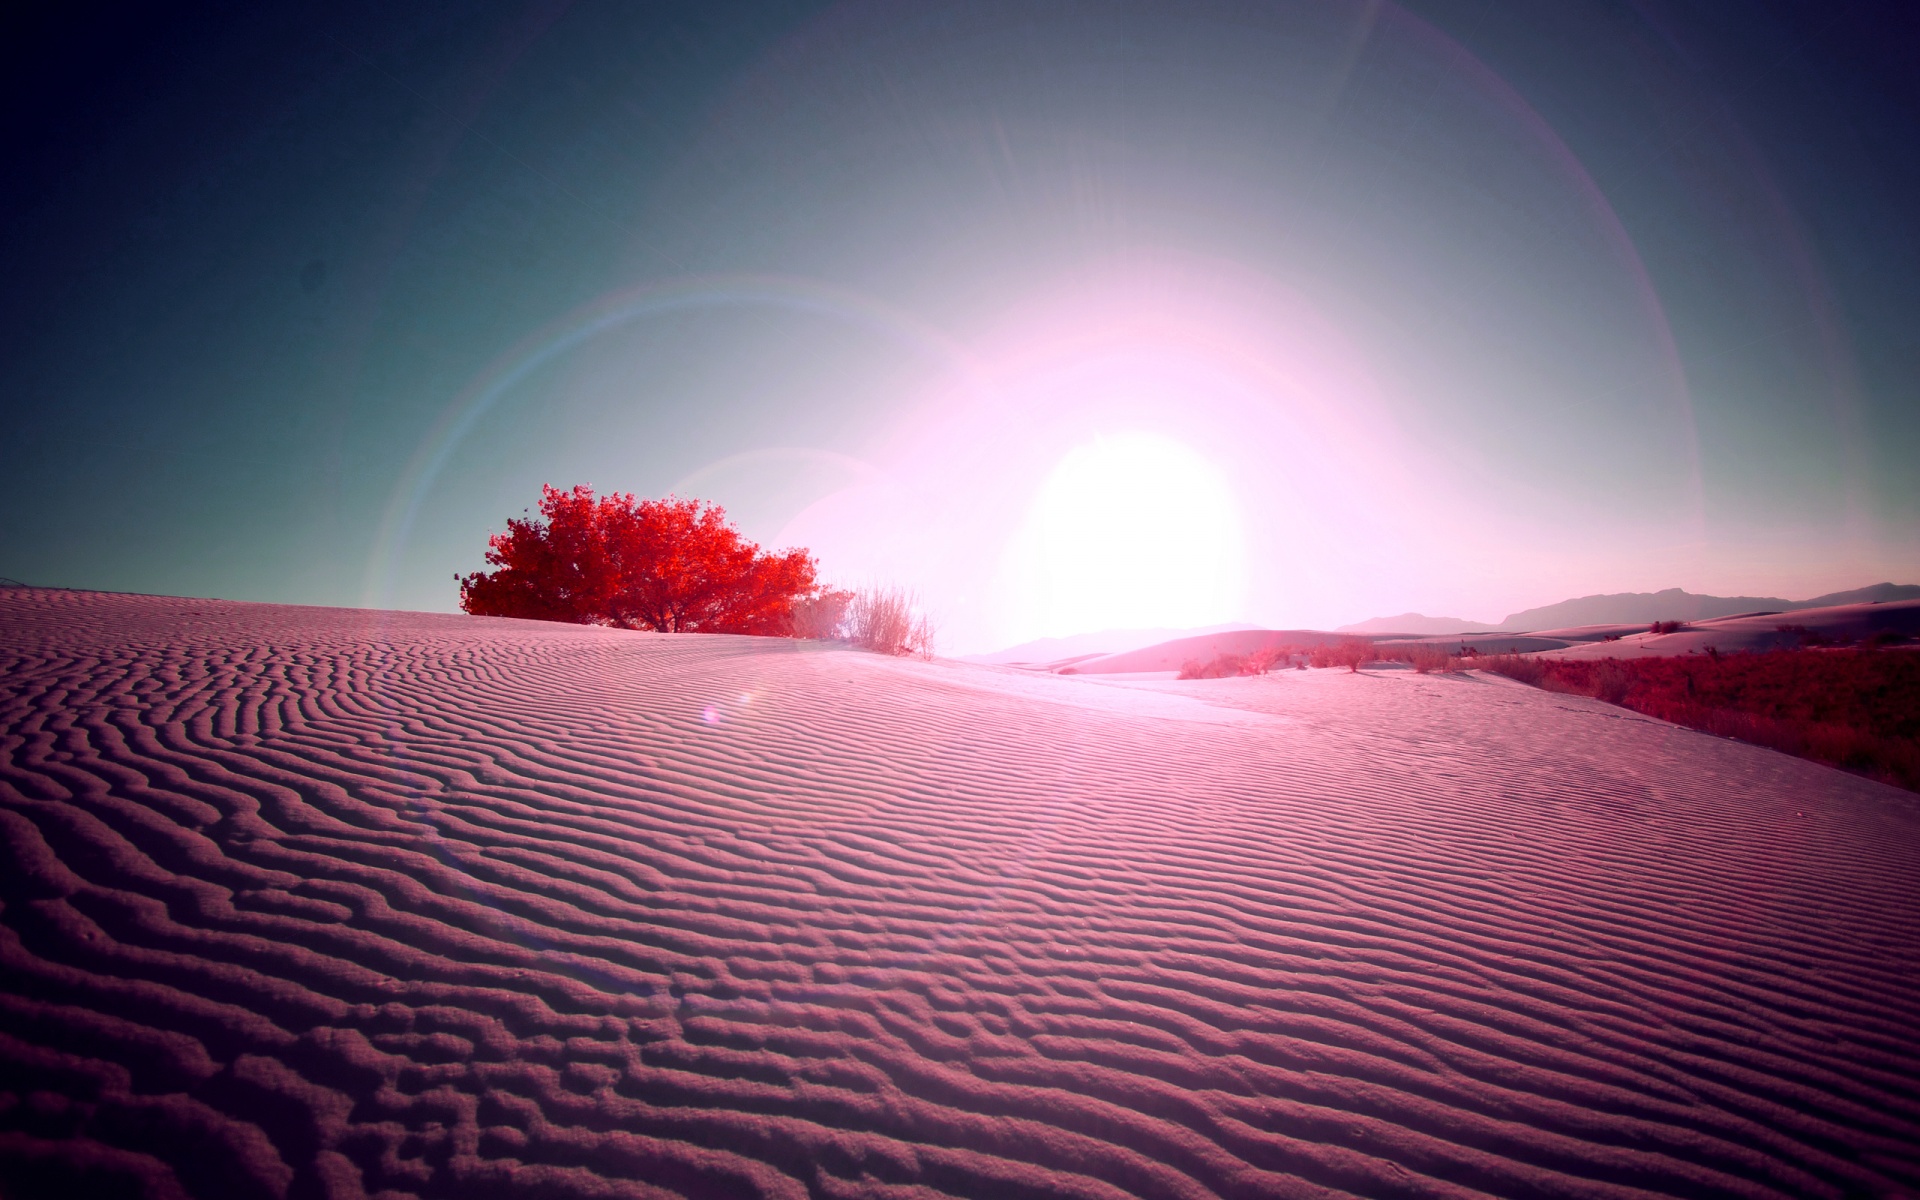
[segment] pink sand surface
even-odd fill
[[[747,638],[654,635],[497,620],[17,590],[0,594],[0,1195],[176,1197],[1055,1197],[1899,1195],[1920,1190],[1920,809],[1909,793],[1587,701],[1484,678],[1303,671],[1239,680],[1124,685]]]

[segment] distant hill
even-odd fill
[[[1661,620],[1702,620],[1759,611],[1781,611],[1920,598],[1920,585],[1882,584],[1796,601],[1773,597],[1723,597],[1695,594],[1676,588],[1654,593],[1629,593],[1589,596],[1510,614],[1496,629],[1509,632],[1606,624],[1649,622]]]
[[[1903,600],[1920,599],[1920,585],[1898,585],[1890,583],[1881,583],[1862,588],[1829,594],[1793,604],[1794,609],[1824,607],[1864,603],[1884,603]]]
[[[1676,588],[1654,593],[1626,593],[1588,596],[1514,613],[1498,624],[1491,625],[1458,618],[1430,617],[1416,613],[1377,618],[1339,627],[1338,632],[1368,635],[1399,633],[1427,636],[1488,632],[1519,632],[1593,625],[1644,623],[1662,620],[1703,620],[1760,611],[1787,611],[1843,605],[1920,599],[1920,585],[1879,584],[1798,601],[1772,597],[1724,597],[1695,594]]]
[[[1396,634],[1424,637],[1569,629],[1582,626],[1647,624],[1663,620],[1698,621],[1763,611],[1780,611],[1920,599],[1920,586],[1883,583],[1798,601],[1769,597],[1723,597],[1695,594],[1674,587],[1660,592],[1594,595],[1513,613],[1497,626],[1458,618],[1406,613],[1342,626],[1332,633],[1304,630],[1272,631],[1235,623],[1202,629],[1120,630],[1043,639],[987,654],[964,656],[968,661],[1034,667],[1070,668],[1076,673],[1171,670],[1190,657],[1208,658],[1221,653],[1245,653],[1270,644],[1314,645],[1342,634],[1378,637]],[[1500,642],[1500,652],[1518,648]]]
[[[1423,636],[1435,636],[1496,631],[1502,627],[1450,617],[1430,617],[1416,613],[1405,613],[1397,616],[1374,618],[1354,624],[1339,627],[1336,632],[1362,634],[1400,633]]]
[[[1647,622],[1662,620],[1693,621],[1759,611],[1784,611],[1795,605],[1792,601],[1774,597],[1724,597],[1694,594],[1675,587],[1654,593],[1629,593],[1586,596],[1511,614],[1497,628],[1503,631],[1569,628],[1579,626]]]

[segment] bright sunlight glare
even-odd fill
[[[1029,615],[1041,637],[1121,628],[1190,627],[1226,622],[1237,616],[1246,573],[1241,522],[1230,490],[1220,471],[1193,449],[1155,434],[1129,433],[1097,438],[1068,452],[1039,490],[1016,548],[1027,592],[1039,609]]]

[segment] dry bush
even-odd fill
[[[1597,698],[1616,705],[1622,704],[1633,683],[1633,673],[1615,660],[1605,660],[1596,665],[1590,677],[1591,694]]]
[[[1363,638],[1347,637],[1334,644],[1324,644],[1313,647],[1309,655],[1311,665],[1318,668],[1345,666],[1352,672],[1357,672],[1360,665],[1375,659],[1377,652],[1371,641]]]
[[[1357,672],[1359,667],[1375,659],[1377,655],[1375,648],[1370,640],[1361,638],[1342,639],[1334,648],[1334,664],[1347,666],[1350,672]]]
[[[926,659],[933,656],[934,632],[930,619],[918,610],[917,599],[913,593],[901,588],[869,586],[852,593],[840,626],[842,639],[864,649],[890,655],[915,655]]]
[[[1241,656],[1223,652],[1209,661],[1194,659],[1184,662],[1176,678],[1182,679],[1209,679],[1234,677],[1249,673],[1245,669],[1246,659]]]
[[[1263,675],[1268,673],[1278,664],[1283,664],[1290,656],[1291,647],[1277,646],[1271,646],[1258,649],[1247,656],[1242,667],[1242,673],[1250,675]]]
[[[1496,673],[1533,686],[1542,686],[1546,676],[1546,668],[1541,661],[1528,655],[1510,654],[1491,654],[1478,656],[1471,661],[1474,667]]]
[[[1654,621],[1648,631],[1653,634],[1666,634],[1681,631],[1687,628],[1684,622],[1675,620],[1671,621]]]
[[[1409,661],[1417,673],[1424,674],[1434,671],[1451,669],[1452,658],[1447,652],[1436,647],[1425,646],[1415,648],[1409,652]]]
[[[1407,663],[1419,674],[1426,674],[1438,670],[1443,671],[1455,669],[1453,657],[1438,647],[1427,645],[1376,649],[1382,661],[1395,661]]]
[[[1230,653],[1221,653],[1210,660],[1190,659],[1183,663],[1178,676],[1181,679],[1205,679],[1263,675],[1270,673],[1275,667],[1288,665],[1302,648],[1289,645],[1263,647],[1243,656]]]
[[[834,640],[842,636],[849,610],[855,594],[849,590],[824,589],[817,593],[797,600],[793,604],[793,637],[815,640]]]

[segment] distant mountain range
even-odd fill
[[[1445,617],[1429,617],[1415,613],[1373,619],[1341,627],[1338,632],[1371,634],[1400,633],[1429,636],[1484,632],[1515,632],[1568,628],[1586,625],[1639,623],[1666,620],[1702,620],[1759,611],[1786,611],[1842,605],[1920,599],[1920,585],[1879,584],[1798,601],[1769,597],[1724,597],[1695,594],[1676,588],[1653,593],[1626,593],[1588,596],[1514,613],[1497,625]]]
[[[1338,628],[1337,633],[1372,635],[1395,634],[1430,637],[1475,633],[1514,633],[1571,628],[1584,625],[1643,624],[1666,620],[1695,621],[1762,611],[1786,611],[1842,605],[1920,599],[1920,585],[1882,584],[1796,601],[1770,597],[1723,597],[1695,594],[1676,588],[1654,593],[1628,593],[1587,596],[1511,614],[1499,625],[1412,613],[1376,618]],[[1128,653],[1182,640],[1200,643],[1208,635],[1231,635],[1244,631],[1264,635],[1274,633],[1239,623],[1196,629],[1150,629],[1116,630],[1037,640],[991,653],[962,656],[969,661],[1001,665],[1064,667],[1075,660]],[[1314,631],[1294,631],[1296,643],[1308,644]],[[1234,652],[1246,652],[1229,636],[1220,645]]]

